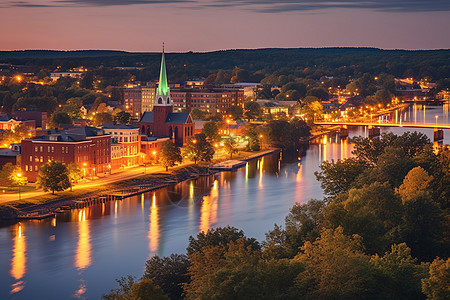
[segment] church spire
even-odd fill
[[[158,87],[156,93],[158,95],[163,95],[165,96],[169,94],[169,88],[167,80],[167,76],[166,69],[164,51],[164,42],[163,45],[163,50],[162,54],[161,65],[159,81]]]

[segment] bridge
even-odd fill
[[[421,128],[430,128],[434,129],[434,140],[439,141],[443,140],[443,129],[450,129],[450,124],[428,123],[399,122],[366,122],[362,121],[358,122],[342,121],[315,121],[314,123],[317,125],[332,125],[341,127],[340,134],[343,138],[344,137],[348,136],[348,126],[367,126],[369,129],[369,137],[374,137],[380,135],[380,127],[398,127]]]

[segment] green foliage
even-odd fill
[[[177,162],[181,163],[182,162],[182,158],[180,148],[175,145],[171,140],[167,140],[162,143],[161,148],[159,154],[159,162],[160,160],[162,166],[166,168],[167,172],[169,167],[174,167]]]
[[[307,93],[305,94],[308,96],[312,96],[316,97],[321,101],[327,100],[329,99],[329,95],[327,90],[322,87],[315,87],[310,89],[309,89]]]
[[[411,255],[411,251],[405,243],[391,245],[391,250],[381,257],[377,254],[371,257],[370,263],[381,273],[383,285],[380,289],[379,297],[385,299],[402,299],[406,300],[413,299],[424,299],[423,295],[421,291],[421,281],[426,275],[428,268],[426,264],[420,264],[417,259],[413,258]]]
[[[164,293],[168,295],[170,299],[174,300],[178,299],[182,299],[182,285],[189,281],[189,277],[187,274],[190,261],[186,255],[176,254],[172,254],[168,257],[164,257],[154,256],[146,262],[146,266],[143,278],[148,278],[152,279],[154,283],[161,287]]]
[[[351,142],[355,144],[352,152],[357,158],[373,164],[377,163],[378,158],[384,151],[386,147],[401,148],[408,157],[412,157],[422,152],[426,146],[430,145],[430,141],[425,134],[416,132],[411,133],[407,132],[402,135],[398,136],[392,133],[383,133],[380,139],[373,139],[358,137],[353,138]]]
[[[72,162],[67,165],[68,174],[70,182],[72,183],[76,182],[82,178],[82,170],[77,164]],[[72,189],[72,186],[71,187]]]
[[[71,183],[69,177],[69,173],[68,169],[63,163],[59,162],[52,161],[43,165],[40,169],[38,175],[37,182],[37,186],[45,191],[51,190],[53,195],[57,191],[63,191],[70,187]]]
[[[362,244],[361,239],[358,235],[350,236],[344,235],[342,226],[335,229],[324,229],[321,234],[320,238],[313,242],[306,242],[295,259],[305,265],[305,271],[299,274],[296,280],[296,285],[298,289],[304,291],[307,295],[306,299],[368,299],[373,298],[377,291],[376,280],[369,262],[369,257],[363,253],[364,248]]]
[[[211,143],[212,143],[216,142],[220,140],[219,129],[219,123],[215,121],[209,121],[204,124],[201,132],[205,135],[207,140]]]
[[[243,239],[246,247],[251,246],[252,249],[256,250],[260,249],[259,243],[253,238],[246,238],[243,231],[233,227],[227,226],[228,227],[223,227],[208,229],[207,232],[202,231],[198,233],[196,238],[189,236],[189,244],[187,248],[187,253],[189,257],[194,253],[203,252],[202,248],[207,247],[219,246],[223,248],[227,248],[228,243],[231,241],[235,241],[239,239]]]
[[[416,168],[411,169],[406,176],[403,181],[402,185],[398,188],[398,192],[400,195],[403,202],[404,203],[415,198],[416,198],[417,194],[422,193],[427,193],[429,192],[428,188],[430,183],[434,178],[428,174],[423,168],[419,167],[414,167]]]
[[[196,134],[196,135],[187,141],[189,142],[185,148],[184,155],[188,157],[189,159],[194,160],[195,165],[199,161],[211,162],[215,151],[211,143],[207,141],[205,133]]]
[[[52,128],[58,128],[60,124],[70,124],[72,123],[72,119],[67,112],[55,112],[48,121],[47,123],[47,127]]]
[[[450,298],[450,258],[445,259],[437,258],[431,263],[429,269],[429,273],[428,277],[422,280],[422,290],[429,300],[442,300]]]
[[[131,114],[127,112],[123,111],[121,111],[114,115],[114,121],[118,123],[119,124],[128,124],[130,122],[131,118]]]
[[[273,120],[268,123],[267,126],[269,129],[269,135],[271,143],[276,147],[282,148],[288,150],[292,150],[298,148],[300,142],[300,138],[309,136],[310,132],[310,127],[302,120],[295,119],[289,122],[284,120]]]
[[[28,128],[21,124],[17,126],[16,126],[11,130],[8,129],[4,130],[3,135],[3,144],[5,144],[9,145],[15,143],[19,143],[24,139],[28,138],[29,136]]]
[[[244,104],[244,117],[249,121],[255,119],[260,118],[262,113],[262,110],[260,106],[257,102],[249,101]]]
[[[259,151],[261,144],[260,146],[259,134],[257,130],[253,127],[247,127],[244,132],[245,136],[248,138],[248,142],[247,146],[248,150],[253,151]]]
[[[320,166],[321,171],[316,171],[315,173],[316,179],[320,182],[325,194],[332,196],[336,196],[341,193],[348,191],[352,187],[355,180],[360,174],[369,168],[369,164],[367,162],[354,158],[349,158],[336,161],[323,161]]]
[[[238,152],[236,140],[232,137],[228,137],[230,138],[225,139],[224,144],[224,148],[225,152],[229,155],[230,159],[232,159],[233,154]]]
[[[263,256],[270,259],[273,258],[277,259],[282,258],[293,258],[298,252],[300,247],[307,241],[313,242],[320,236],[319,225],[323,221],[322,212],[326,202],[312,199],[305,204],[296,203],[291,209],[289,214],[285,219],[285,229],[275,224],[274,229],[266,234],[266,239],[263,243],[264,251]]]
[[[3,179],[8,186],[21,186],[26,185],[27,181],[27,177],[23,176],[22,171],[19,165],[14,165],[11,163],[7,163],[5,164],[4,164],[0,171],[0,179]]]
[[[103,124],[110,123],[113,121],[113,117],[111,113],[107,112],[103,112],[99,113],[96,113],[93,117],[93,125],[95,126],[99,126]]]
[[[123,277],[117,280],[119,287],[111,290],[109,294],[102,295],[102,299],[109,300],[169,300],[169,297],[163,293],[162,289],[157,285],[149,278],[145,278],[137,282],[135,278],[131,276]]]
[[[192,108],[191,112],[190,113],[191,117],[195,120],[205,120],[207,116],[207,113],[197,108]]]

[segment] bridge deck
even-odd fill
[[[340,121],[334,122],[316,121],[315,124],[318,125],[337,125],[358,126],[362,126],[385,127],[402,127],[423,128],[427,128],[450,129],[450,124],[422,123],[413,123],[409,122],[395,123],[389,123],[367,122],[350,122]]]

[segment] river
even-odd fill
[[[209,228],[229,225],[242,229],[247,236],[263,240],[266,232],[272,229],[275,223],[282,225],[285,217],[295,202],[305,203],[312,198],[321,199],[324,195],[314,175],[322,161],[350,157],[353,146],[334,133],[313,142],[300,159],[284,159],[279,154],[267,156],[250,162],[244,167],[234,172],[223,172],[212,176],[184,182],[153,192],[120,201],[106,203],[58,214],[56,218],[39,221],[25,221],[0,228],[0,299],[69,299],[73,298],[96,299],[116,286],[115,279],[127,275],[141,276],[144,270],[145,261],[155,254],[163,256],[173,253],[184,253],[190,236]],[[448,123],[448,105],[435,107],[412,106],[397,116],[405,121]],[[363,128],[350,128],[350,137],[359,135],[366,136],[368,132]],[[400,134],[408,130],[401,128],[381,128],[382,132],[390,131]],[[445,144],[450,144],[450,130],[444,130]],[[432,139],[434,130],[420,129]]]

